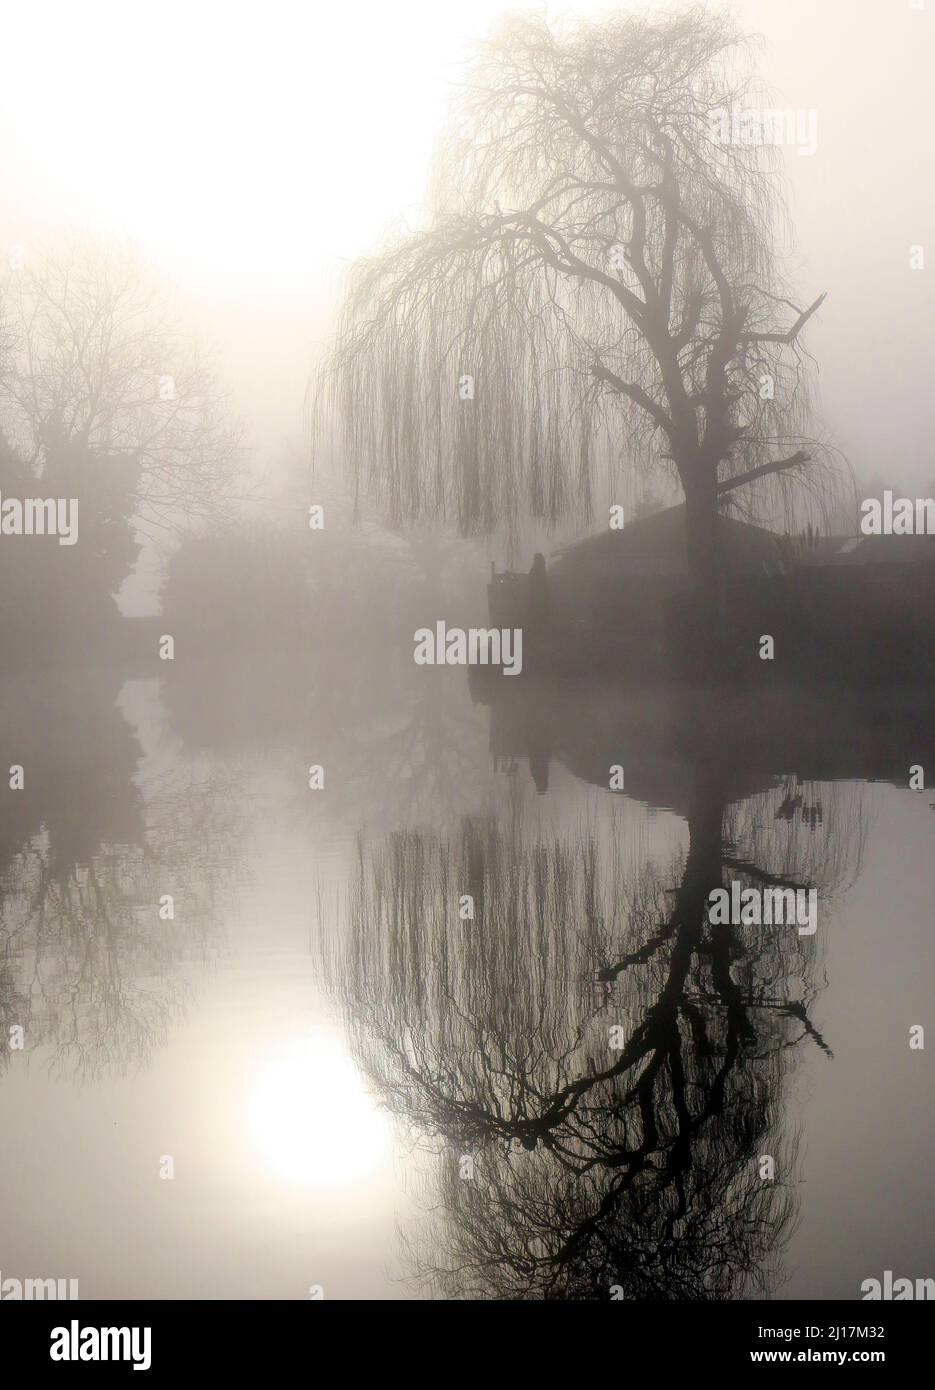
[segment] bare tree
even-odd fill
[[[152,533],[175,530],[187,521],[216,521],[230,503],[239,450],[240,430],[228,414],[227,399],[198,347],[183,328],[158,277],[131,250],[77,242],[65,250],[36,256],[9,274],[3,287],[6,351],[0,367],[0,427],[16,449],[37,472],[51,453],[72,448],[133,460],[138,467],[137,523]]]
[[[514,524],[522,508],[552,523],[575,511],[590,515],[596,469],[615,469],[621,458],[674,472],[685,495],[692,585],[711,638],[718,593],[718,514],[730,504],[747,511],[800,501],[820,502],[835,471],[835,451],[803,435],[809,408],[800,333],[825,296],[803,306],[793,301],[779,269],[783,206],[774,151],[763,144],[731,144],[718,138],[725,114],[758,101],[746,42],[727,18],[694,8],[659,20],[626,14],[553,32],[540,16],[510,16],[479,50],[433,167],[427,224],[355,268],[332,353],[321,371],[319,416],[343,421],[343,445],[357,484],[375,491],[398,523],[429,513],[454,517],[465,534]]]

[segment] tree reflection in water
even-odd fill
[[[29,750],[26,796],[9,800],[0,829],[0,1028],[5,1039],[14,1025],[24,1029],[24,1051],[45,1058],[53,1070],[85,1078],[103,1073],[118,1074],[144,1066],[184,1011],[191,993],[182,962],[204,962],[214,954],[221,891],[231,880],[244,818],[236,781],[191,762],[140,785],[136,778],[140,748],[106,685],[96,680],[72,698],[67,710],[50,709],[40,746]],[[9,1065],[18,1053],[2,1047],[0,1065]],[[169,917],[165,896],[173,897],[173,915]]]
[[[383,1103],[434,1158],[423,1165],[420,1181],[426,1217],[402,1236],[407,1277],[444,1297],[607,1298],[615,1285],[625,1298],[714,1299],[769,1295],[782,1279],[782,1250],[795,1222],[798,1133],[783,1111],[784,1080],[798,1048],[815,1044],[831,1055],[810,1014],[823,983],[822,934],[801,937],[794,928],[714,926],[706,918],[709,891],[733,880],[816,888],[824,905],[857,871],[864,838],[863,789],[855,784],[801,790],[787,780],[732,804],[718,766],[699,762],[692,770],[685,851],[666,871],[650,860],[629,877],[593,827],[570,838],[538,831],[519,808],[506,826],[492,816],[466,819],[455,839],[413,830],[397,832],[375,850],[361,841],[345,933],[321,941],[324,975],[344,1014],[356,1060]],[[459,920],[459,896],[474,896],[475,921]],[[775,1178],[761,1178],[762,1156],[775,1160]]]

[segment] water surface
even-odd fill
[[[82,1298],[347,1298],[498,1297],[753,1297],[858,1298],[865,1277],[931,1275],[935,1218],[928,1167],[935,1131],[925,1052],[909,1049],[910,1027],[928,1024],[935,956],[929,906],[935,875],[932,793],[909,790],[909,765],[935,766],[922,709],[912,701],[793,693],[746,700],[517,681],[466,682],[463,672],[405,668],[303,681],[245,669],[128,680],[120,671],[4,681],[7,761],[25,765],[25,790],[5,793],[0,835],[3,881],[0,996],[4,1033],[21,1024],[25,1046],[3,1052],[1,1277],[77,1277]],[[818,928],[711,926],[703,911],[710,888],[736,880],[746,886],[801,885],[818,891]],[[324,789],[309,789],[309,765],[323,765]],[[612,767],[623,768],[623,790],[609,789]]]

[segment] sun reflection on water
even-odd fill
[[[250,1102],[250,1128],[256,1147],[272,1172],[285,1181],[318,1187],[343,1187],[377,1170],[386,1159],[389,1146],[387,1117],[376,1107],[365,1090],[360,1074],[334,1037],[315,1033],[267,1059],[256,1076]]]

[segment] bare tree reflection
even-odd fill
[[[821,937],[801,936],[789,926],[750,929],[712,924],[705,907],[711,888],[760,875],[829,892],[842,883],[861,842],[859,793],[847,798],[824,820],[779,817],[768,793],[730,807],[721,770],[712,762],[694,767],[686,853],[665,875],[651,862],[628,878],[618,855],[589,830],[572,839],[532,833],[519,806],[506,828],[491,818],[467,819],[458,842],[415,832],[398,833],[374,853],[361,843],[345,938],[322,943],[326,977],[343,1008],[357,1059],[384,1103],[435,1156],[423,1178],[429,1218],[403,1238],[409,1274],[431,1290],[455,1297],[606,1298],[616,1285],[627,1298],[720,1298],[769,1293],[781,1277],[781,1253],[795,1218],[796,1135],[781,1115],[783,1079],[797,1048],[810,1038],[827,1051],[809,1012],[823,979]],[[475,920],[461,921],[458,900],[466,893],[474,898]],[[761,1175],[760,1157],[774,1159],[775,1176]]]
[[[141,829],[136,843],[99,842],[88,855],[71,854],[49,826],[43,825],[8,862],[3,877],[3,901],[0,910],[0,1024],[7,1036],[12,1025],[23,1027],[25,1050],[47,1058],[52,1069],[86,1077],[105,1071],[120,1074],[146,1064],[154,1049],[166,1043],[170,1027],[181,1016],[192,993],[184,963],[206,962],[214,952],[221,885],[229,881],[240,816],[231,789],[215,779],[183,776],[151,784],[140,792],[129,782],[123,793],[136,807]],[[4,1045],[0,1054],[8,1064],[14,1054]],[[91,821],[95,804],[86,804]]]

